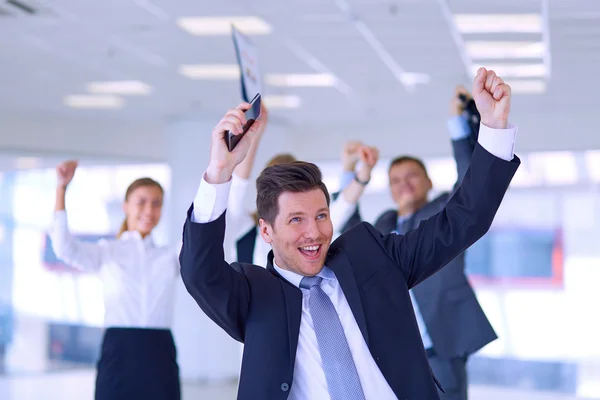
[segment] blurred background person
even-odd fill
[[[439,394],[443,400],[466,400],[468,391],[467,370],[466,364],[469,356],[497,338],[493,328],[485,315],[465,274],[465,254],[462,253],[441,270],[415,287],[410,292],[421,336],[429,361],[436,376],[440,381],[445,392]],[[418,227],[419,223],[442,210],[453,193],[446,191],[430,201],[429,196],[432,186],[432,182],[428,175],[424,162],[417,157],[406,155],[393,159],[388,170],[390,191],[398,208],[384,212],[378,217],[374,226],[384,234],[392,232],[403,234]],[[472,110],[466,110],[464,106],[473,100],[465,87],[459,86],[452,98],[450,110],[451,116],[447,122],[451,138],[458,178],[454,188],[457,188],[469,167],[472,154],[475,148],[479,126],[472,130],[470,124]]]
[[[105,308],[105,330],[97,373],[95,392],[95,400],[140,399],[168,400],[180,398],[179,370],[176,360],[176,349],[170,328],[172,321],[175,282],[179,277],[178,248],[156,246],[152,238],[152,231],[160,221],[164,194],[162,186],[153,179],[143,178],[136,180],[128,187],[123,204],[124,220],[116,239],[91,243],[78,240],[69,232],[65,200],[67,188],[74,176],[77,166],[77,161],[66,161],[57,166],[57,182],[54,222],[50,230],[50,235],[54,251],[58,258],[77,268],[99,274],[103,284]]]

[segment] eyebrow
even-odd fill
[[[292,212],[287,215],[287,218],[291,218],[294,217],[307,215],[307,213],[305,212]],[[317,209],[317,214],[330,211],[328,207],[324,207],[318,210]]]

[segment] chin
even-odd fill
[[[141,234],[144,235],[148,235],[152,232],[153,228],[154,227],[138,227],[137,231]]]
[[[302,269],[301,274],[304,276],[314,276],[318,274],[323,269],[324,265],[323,263],[322,263],[318,265],[306,266]]]

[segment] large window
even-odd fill
[[[79,272],[55,257],[46,232],[53,219],[56,181],[54,168],[10,171],[3,173],[2,197],[3,219],[0,223],[0,257],[4,277],[11,277],[0,285],[0,330],[4,336],[7,369],[14,371],[44,370],[62,364],[55,361],[94,363],[97,354],[104,314],[102,284],[95,274]],[[67,193],[67,209],[71,232],[80,239],[94,241],[104,237],[115,237],[123,219],[122,202],[127,186],[138,177],[148,176],[160,182],[168,194],[170,187],[170,171],[167,165],[162,164],[86,166],[85,162],[78,169]],[[160,223],[154,234],[158,243],[166,242],[165,228]]]

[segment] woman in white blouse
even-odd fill
[[[156,246],[150,234],[160,220],[163,201],[163,190],[159,183],[149,178],[142,178],[133,182],[126,191],[123,207],[125,218],[120,232],[115,240],[102,240],[97,243],[81,242],[69,232],[65,207],[65,193],[77,167],[77,161],[67,161],[56,167],[58,180],[54,223],[50,232],[53,249],[58,258],[72,266],[86,271],[98,273],[102,281],[105,305],[105,330],[100,359],[98,363],[95,396],[96,400],[143,399],[180,400],[179,370],[176,360],[176,350],[170,328],[172,320],[175,282],[179,275],[178,249]]]

